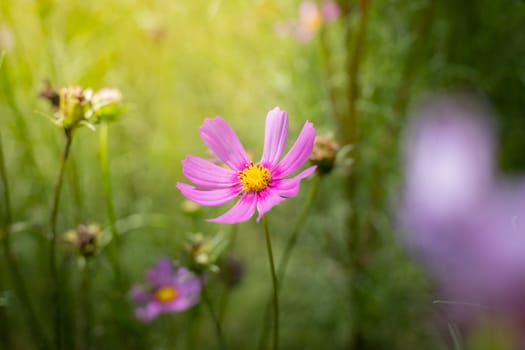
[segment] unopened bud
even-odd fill
[[[319,174],[324,175],[330,173],[334,167],[335,162],[337,154],[339,150],[339,145],[335,140],[333,136],[316,136],[312,152],[310,156],[310,160],[312,164],[317,165],[317,170]]]

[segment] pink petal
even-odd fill
[[[315,130],[312,123],[307,121],[296,141],[284,158],[279,163],[276,167],[272,175],[278,178],[287,176],[299,169],[307,160],[310,155],[311,154],[315,137]]]
[[[204,190],[196,188],[190,185],[184,183],[178,182],[176,187],[182,192],[182,194],[192,201],[198,204],[205,206],[216,206],[224,204],[228,202],[234,198],[241,193],[242,189],[242,185],[239,184],[228,188],[209,190]]]
[[[156,301],[152,300],[146,304],[144,307],[140,307],[135,309],[135,317],[145,322],[149,322],[156,318],[162,310],[160,304]]]
[[[270,210],[270,209],[286,199],[286,198],[279,196],[276,192],[271,189],[266,189],[258,194],[257,206],[258,214],[256,221],[259,222],[263,215]]]
[[[285,179],[275,180],[272,184],[272,190],[280,196],[285,197],[294,197],[298,194],[301,180],[311,175],[316,170],[316,166],[311,166],[300,173],[294,177],[289,179]]]
[[[252,193],[244,193],[238,202],[228,211],[224,214],[216,218],[207,220],[210,222],[225,223],[231,224],[243,222],[249,220],[253,215],[255,211],[257,200],[257,195]]]
[[[205,119],[204,123],[199,130],[200,135],[205,144],[210,148],[216,156],[231,168],[237,170],[243,170],[250,161],[243,147],[234,131],[222,117],[218,116],[212,119],[209,118]]]
[[[197,185],[205,188],[214,189],[229,187],[237,183],[237,172],[219,166],[207,160],[189,155],[182,161],[183,170],[183,174],[192,182]]]
[[[199,301],[200,295],[195,293],[189,294],[185,293],[187,294],[178,295],[176,299],[165,305],[162,307],[166,310],[164,311],[169,311],[176,312],[183,311],[191,307],[197,303]]]
[[[267,114],[266,121],[265,130],[264,151],[261,159],[261,163],[270,165],[271,168],[276,165],[282,154],[285,148],[288,134],[288,117],[287,112],[276,107]]]

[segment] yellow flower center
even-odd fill
[[[166,287],[162,287],[157,290],[156,291],[154,295],[157,300],[164,303],[169,302],[173,300],[177,297],[178,293],[176,289],[170,286],[164,286]]]
[[[244,192],[260,192],[268,187],[271,179],[271,175],[269,170],[265,167],[259,164],[251,164],[244,169],[244,170],[240,172],[238,178],[242,184]]]

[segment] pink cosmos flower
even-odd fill
[[[130,291],[130,297],[137,305],[135,312],[135,317],[145,322],[149,322],[156,318],[159,314],[164,313],[182,312],[199,302],[201,287],[201,279],[184,267],[175,268],[170,258],[164,257],[159,259],[155,265],[147,271],[146,276],[148,281],[147,285],[135,284]]]
[[[297,196],[301,180],[314,172],[317,167],[311,166],[292,178],[286,178],[295,172],[307,161],[312,150],[315,137],[315,130],[311,122],[306,122],[295,143],[284,157],[280,160],[286,145],[288,133],[288,114],[277,107],[267,113],[265,129],[264,149],[260,162],[254,163],[250,160],[233,129],[220,116],[205,120],[199,131],[202,140],[219,159],[225,163],[226,167],[221,167],[207,160],[195,156],[189,155],[182,161],[183,173],[195,186],[179,182],[177,186],[184,196],[198,204],[205,206],[217,206],[222,205],[240,196],[236,204],[225,214],[207,221],[232,224],[249,220],[257,209],[258,213],[257,222],[273,207],[287,198]]]

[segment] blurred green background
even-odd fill
[[[298,17],[299,1],[255,0],[170,1],[120,0],[65,1],[53,0],[0,0],[0,50],[6,52],[0,74],[0,125],[14,219],[12,243],[39,317],[50,334],[46,237],[55,180],[64,140],[63,133],[44,116],[53,114],[48,102],[38,97],[47,80],[53,87],[76,85],[97,89],[107,86],[121,89],[128,111],[109,127],[109,152],[115,210],[122,233],[121,261],[128,286],[143,279],[144,270],[162,256],[180,257],[185,235],[195,230],[194,224],[180,209],[184,199],[174,185],[182,179],[180,162],[187,153],[205,157],[207,151],[197,132],[205,117],[223,116],[237,132],[244,146],[257,158],[261,155],[265,114],[276,105],[288,111],[290,118],[290,138],[295,138],[306,119],[314,122],[318,133],[333,132],[345,144],[345,130],[337,118],[355,104],[360,123],[351,157],[357,158],[352,170],[356,185],[352,198],[347,198],[348,171],[340,168],[322,180],[321,190],[291,262],[282,296],[282,349],[426,349],[452,347],[451,336],[436,326],[434,295],[425,276],[404,251],[396,235],[392,214],[399,175],[398,146],[409,104],[430,91],[454,88],[474,90],[489,99],[499,119],[502,168],[509,171],[525,169],[525,120],[522,107],[525,90],[525,3],[521,1],[426,1],[422,0],[340,1],[343,14],[338,21],[325,26],[307,43],[275,34],[275,24]],[[164,315],[148,326],[134,320],[127,294],[113,290],[111,266],[104,251],[94,260],[92,277],[93,349],[137,348],[164,349],[190,346],[184,338],[193,319],[202,318],[194,349],[213,349],[215,342],[211,321],[200,307],[181,314]],[[252,221],[239,225],[235,250],[247,269],[241,285],[232,292],[223,325],[229,348],[250,349],[257,345],[265,304],[271,289],[261,226]],[[59,232],[64,232],[83,222],[107,225],[100,167],[98,131],[81,128],[75,136],[59,213]],[[10,285],[5,265],[0,263],[2,306],[6,311],[13,349],[33,348]],[[287,200],[268,215],[278,256],[312,183],[306,180],[298,198]],[[78,305],[79,280],[76,262],[70,255],[64,254],[62,267],[69,277],[64,285],[69,332],[76,334],[82,313]],[[233,227],[199,221],[197,229],[210,236],[220,232],[229,233]],[[349,234],[359,237],[360,250],[349,251],[347,241]],[[215,216],[227,208],[203,208],[202,219]],[[346,221],[349,211],[359,218],[351,233]],[[359,253],[367,269],[356,271],[352,262]],[[361,39],[358,70],[349,68]],[[223,289],[212,290],[214,300],[219,300]],[[357,95],[349,93],[355,80]]]

